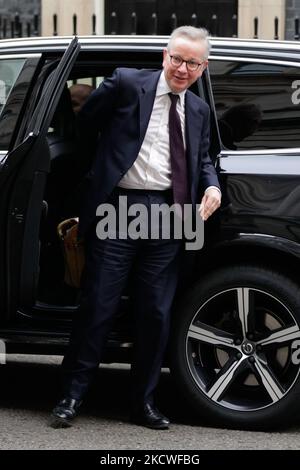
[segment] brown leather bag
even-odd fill
[[[65,265],[65,274],[64,281],[72,287],[79,288],[83,269],[85,262],[85,258],[83,241],[77,241],[78,223],[78,218],[71,218],[63,221],[57,226],[57,231],[61,241]]]

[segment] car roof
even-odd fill
[[[300,61],[300,43],[296,41],[263,40],[253,39],[225,38],[218,38],[212,37],[210,39],[212,47],[211,52],[211,56],[231,56],[277,58]],[[169,38],[168,36],[110,35],[96,36],[77,36],[83,51],[109,50],[138,51],[161,51],[166,45]],[[36,37],[0,40],[0,54],[59,52],[64,50],[73,38],[73,36],[54,36],[50,37]]]

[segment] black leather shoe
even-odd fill
[[[59,402],[57,406],[53,409],[52,414],[53,419],[51,425],[56,428],[68,427],[72,426],[72,423],[77,414],[79,408],[82,402],[78,400],[68,397],[66,397]]]
[[[131,415],[130,419],[132,423],[144,426],[153,429],[163,430],[169,428],[170,422],[168,418],[163,415],[153,406],[147,403],[140,409],[133,411]]]

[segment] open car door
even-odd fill
[[[25,137],[22,143],[8,153],[1,166],[0,177],[0,213],[1,233],[0,246],[1,268],[1,279],[5,294],[2,298],[1,313],[1,322],[10,319],[20,305],[27,307],[34,305],[39,274],[39,236],[40,224],[43,208],[43,198],[47,176],[50,166],[50,155],[46,135],[68,76],[80,49],[80,45],[76,36],[66,50],[58,65],[49,75],[44,86],[41,98],[38,102],[26,131]]]

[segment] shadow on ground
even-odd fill
[[[0,406],[6,408],[35,410],[45,412],[50,411],[60,397],[60,373],[59,360],[55,363],[36,363],[27,361],[22,363],[18,358],[18,362],[10,361],[6,364],[0,366]],[[81,414],[85,414],[115,420],[128,420],[130,381],[130,370],[121,366],[103,366],[99,370],[89,392],[84,401]],[[171,376],[168,372],[162,372],[156,396],[156,404],[161,411],[171,418],[173,423],[188,424],[202,424],[194,417],[192,412],[186,405],[182,405],[182,399],[177,392]]]

